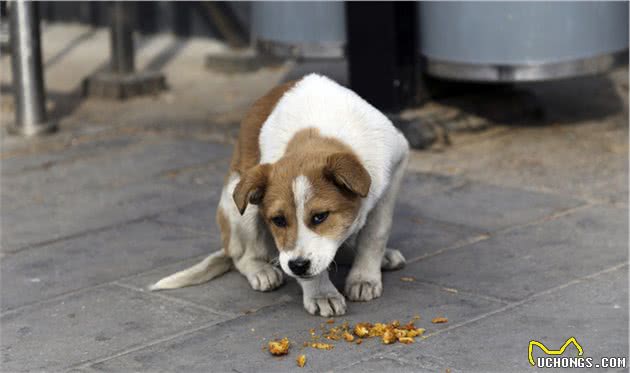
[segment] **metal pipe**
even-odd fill
[[[117,1],[112,3],[110,38],[111,58],[111,71],[120,74],[130,74],[135,71],[134,63],[133,24],[132,25],[133,9],[133,4],[125,1]]]
[[[12,1],[10,5],[10,32],[13,86],[15,98],[15,111],[16,119],[9,130],[28,136],[50,131],[55,128],[54,124],[47,121],[45,104],[46,100],[45,95],[41,53],[39,18],[38,3],[29,1]]]

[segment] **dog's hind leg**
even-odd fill
[[[390,271],[401,269],[405,266],[406,260],[402,253],[399,250],[391,248],[386,248],[381,263],[381,270]],[[339,249],[335,257],[335,262],[340,265],[350,265],[352,264],[356,254],[356,240],[352,236]]]
[[[233,266],[246,277],[254,290],[269,291],[279,287],[283,282],[284,278],[281,270],[273,266],[270,262],[275,255],[275,246],[259,215],[257,206],[251,204],[242,216],[237,209],[233,200],[232,194],[239,179],[238,174],[232,174],[227,184],[223,189],[221,199],[217,211],[217,223],[220,229],[223,250],[216,252],[192,267],[162,279],[150,287],[151,290],[173,289],[202,283],[210,280],[230,270]]]
[[[282,285],[284,279],[282,271],[278,268],[271,264],[272,259],[278,255],[271,236],[264,224],[258,210],[258,206],[252,204],[248,205],[243,215],[240,214],[233,199],[232,194],[240,178],[234,174],[224,191],[220,205],[229,224],[230,236],[229,244],[224,243],[224,247],[228,247],[228,252],[237,270],[246,277],[252,288],[259,291],[271,291]]]
[[[243,216],[239,216],[239,223],[234,228],[239,232],[235,236],[233,241],[230,245],[230,254],[238,271],[245,276],[253,289],[260,291],[270,291],[275,289],[283,283],[284,278],[281,270],[270,263],[277,254],[274,243],[262,220],[259,215],[257,206],[253,205],[249,205]]]
[[[400,269],[405,266],[406,260],[402,253],[398,249],[386,248],[381,264],[381,269],[390,271]]]

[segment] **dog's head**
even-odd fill
[[[368,195],[371,182],[370,176],[357,157],[351,151],[329,152],[315,152],[302,151],[289,154],[272,164],[259,164],[243,174],[233,193],[233,198],[242,215],[248,204],[258,204],[263,218],[267,224],[279,250],[281,267],[288,275],[305,278],[315,276],[326,270],[334,258],[339,247],[347,238],[361,206],[362,199]]]

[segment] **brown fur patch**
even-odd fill
[[[216,216],[216,220],[220,230],[222,245],[222,247],[226,255],[229,256],[229,247],[231,234],[231,230],[229,221],[226,216],[222,208],[218,208]]]
[[[269,164],[260,164],[246,171],[241,175],[241,179],[236,186],[233,192],[233,198],[241,215],[244,213],[246,208],[249,203],[256,204],[260,204],[264,195],[271,167]]]
[[[277,103],[287,91],[294,87],[297,81],[290,81],[274,88],[265,95],[256,101],[249,110],[241,123],[239,135],[233,154],[230,170],[235,171],[241,174],[258,164],[260,159],[259,138],[260,130],[262,126],[275,107]]]
[[[318,234],[333,238],[340,237],[353,222],[360,206],[361,198],[359,193],[337,182],[336,178],[341,168],[348,180],[352,179],[361,185],[357,188],[366,195],[370,184],[370,177],[350,148],[336,139],[321,136],[318,130],[312,128],[299,131],[288,145],[285,155],[277,162],[271,165],[262,203],[262,212],[269,225],[278,247],[285,250],[294,248],[297,237],[297,219],[302,219],[307,227]],[[311,183],[313,195],[305,207],[304,216],[296,217],[296,209],[292,187],[294,180],[301,175],[306,176]],[[322,224],[314,225],[310,222],[312,215],[329,211],[329,216]],[[270,219],[280,215],[285,217],[288,227],[276,227]],[[337,165],[339,158],[346,162],[341,166]],[[352,170],[345,167],[352,165]],[[333,166],[331,169],[331,158]]]
[[[313,195],[311,199],[306,203],[305,210],[304,222],[307,227],[319,235],[335,239],[345,232],[351,225],[354,221],[360,206],[361,197],[355,194],[345,192],[341,190],[335,185],[325,176],[320,173],[312,173],[307,176],[312,185]],[[318,225],[312,224],[311,220],[312,216],[323,212],[329,212],[329,215],[325,221]]]
[[[339,186],[362,197],[367,197],[371,183],[371,178],[369,174],[361,164],[360,160],[353,154],[348,152],[339,152],[331,154],[327,157],[327,163],[324,172],[327,177]]]

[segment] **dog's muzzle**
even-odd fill
[[[299,258],[295,258],[297,259],[289,260],[288,262],[288,266],[292,273],[297,276],[300,277],[305,276],[310,268],[311,263],[309,259]]]

